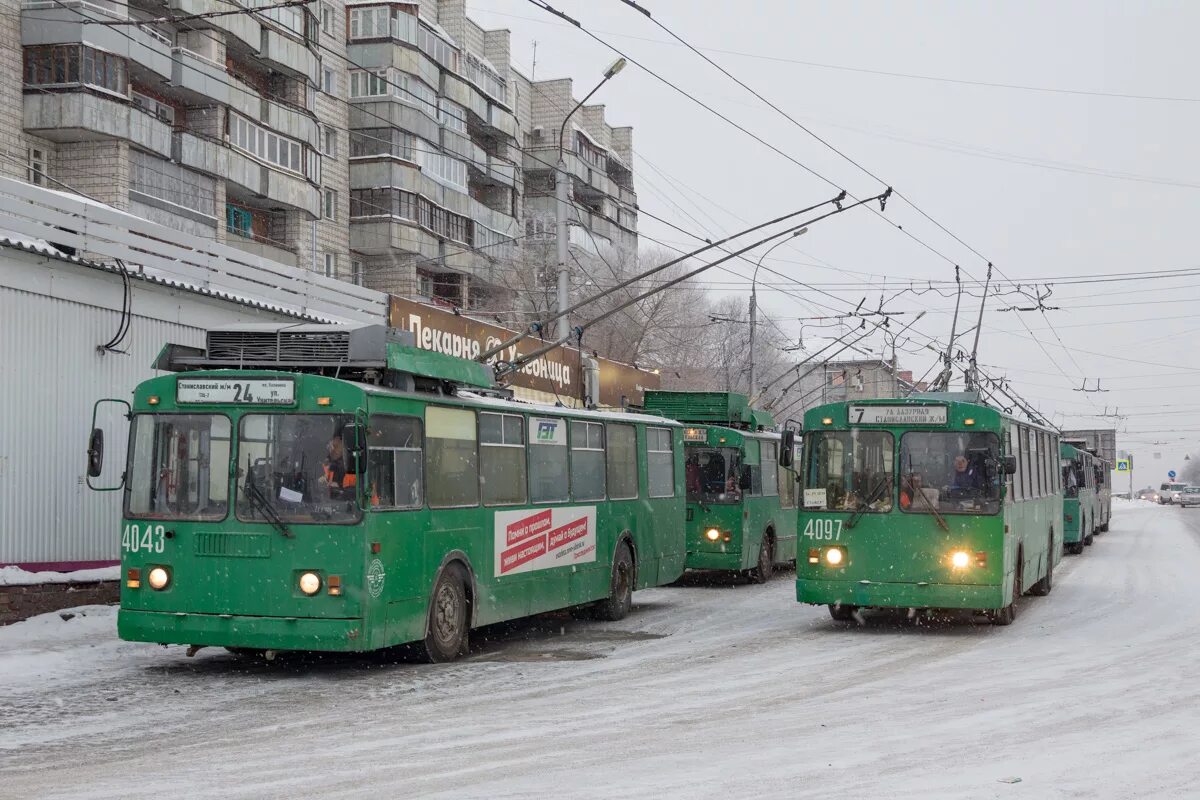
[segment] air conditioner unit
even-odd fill
[[[535,125],[532,129],[532,134],[534,137],[539,139],[543,137],[544,133],[544,126],[540,125]]]

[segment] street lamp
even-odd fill
[[[793,232],[790,236],[779,241],[766,250],[759,259],[752,276],[752,288],[750,297],[749,314],[749,395],[751,403],[755,398],[755,370],[754,347],[756,328],[756,280],[758,270],[767,256],[776,248],[808,232],[807,226]]]
[[[580,101],[571,110],[563,119],[558,139],[558,158],[555,177],[556,201],[557,289],[557,310],[561,315],[568,307],[569,277],[567,264],[568,256],[568,222],[567,211],[570,206],[569,182],[564,153],[564,143],[565,129],[571,117],[609,80],[621,71],[627,63],[625,58],[619,58],[606,69],[600,82]],[[571,332],[568,317],[564,314],[558,318],[558,338],[567,338]]]

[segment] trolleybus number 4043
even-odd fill
[[[217,403],[279,405],[291,405],[294,401],[294,382],[289,379],[243,379],[233,380],[211,379],[179,379],[176,388],[177,400],[180,404],[199,403],[213,404]]]

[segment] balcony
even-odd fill
[[[82,43],[128,59],[131,71],[141,68],[160,79],[168,79],[172,76],[171,41],[164,34],[147,25],[118,25],[87,24],[86,19],[101,22],[121,22],[129,19],[124,6],[75,0],[31,0],[22,4],[21,41],[22,46]]]
[[[228,169],[226,155],[228,149],[218,142],[186,131],[179,131],[174,136],[171,158],[190,169],[216,177],[224,177]]]
[[[469,174],[472,181],[483,185],[496,186],[507,188],[514,188],[516,181],[516,169],[515,165],[479,150],[482,159],[468,162]]]
[[[257,19],[252,14],[232,14],[223,16],[190,21],[188,25],[194,25],[198,27],[210,26],[224,31],[236,39],[238,44],[257,52],[261,44],[261,27]],[[168,5],[175,16],[191,16],[218,11],[230,10],[229,5],[218,0],[168,0]]]
[[[265,125],[276,131],[297,140],[303,141],[318,151],[322,149],[320,126],[315,117],[306,111],[272,100],[265,100],[266,112]]]
[[[171,81],[172,85],[194,96],[199,102],[214,101],[224,104],[229,104],[231,91],[225,66],[184,47],[176,47],[171,51],[174,57]]]
[[[191,169],[226,180],[241,192],[272,206],[281,205],[304,212],[312,219],[319,218],[321,210],[320,190],[302,177],[274,169],[239,151],[214,140],[184,131],[175,134],[171,155],[180,163]]]
[[[294,267],[298,266],[298,258],[296,253],[275,244],[227,232],[226,241],[227,245],[243,252],[260,257],[264,259],[281,263]]]
[[[304,44],[272,28],[262,27],[261,43],[258,55],[269,67],[296,77],[304,78],[314,86],[320,85],[320,61],[317,55]]]
[[[412,253],[422,258],[435,259],[441,256],[441,243],[438,238],[420,227],[416,222],[387,217],[353,219],[349,231],[349,249],[368,255],[390,254],[396,251]]]
[[[76,142],[112,139],[122,139],[165,158],[171,158],[171,128],[160,120],[117,99],[83,91],[24,95],[23,124],[25,130],[55,142]]]

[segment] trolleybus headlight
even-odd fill
[[[157,566],[150,569],[147,578],[147,582],[152,589],[160,591],[165,589],[170,584],[171,576],[168,568]]]
[[[719,539],[721,534],[719,530],[715,528],[711,528],[706,531],[705,535],[708,540],[715,542]]]
[[[830,548],[825,551],[825,557],[826,561],[829,565],[836,566],[843,563],[845,556],[844,552],[839,548],[833,547],[835,548]]]
[[[311,572],[304,572],[299,579],[299,587],[303,593],[310,596],[319,593],[321,586],[321,580],[317,573]]]
[[[966,551],[954,551],[951,556],[951,562],[953,567],[957,569],[964,569],[970,565],[970,554]]]

